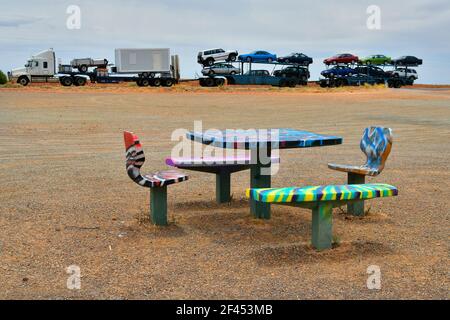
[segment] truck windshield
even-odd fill
[[[30,60],[26,62],[28,63],[25,64],[25,67],[31,67],[31,61]]]

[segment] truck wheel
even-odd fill
[[[86,73],[88,71],[88,67],[86,65],[82,65],[78,67],[78,70],[82,73]]]
[[[20,76],[17,82],[18,83],[22,85],[23,86],[27,86],[29,83],[29,79],[27,77],[23,76],[21,78]]]
[[[162,84],[164,87],[172,87],[173,85],[173,80],[171,79],[165,79]]]
[[[402,84],[400,80],[396,80],[394,83],[394,88],[401,88]]]
[[[144,78],[140,80],[141,86],[144,87],[145,87],[149,86],[149,82],[150,83],[148,79],[146,78]]]
[[[154,78],[153,82],[153,86],[157,87],[161,86],[161,79],[157,78]]]
[[[216,78],[215,81],[215,85],[221,87],[219,86],[223,86],[225,83],[224,79],[220,78]]]
[[[86,84],[86,79],[82,77],[76,77],[74,83],[77,86],[85,86]]]
[[[204,81],[205,86],[209,87],[213,87],[215,83],[214,79],[212,78],[206,78]]]
[[[152,72],[149,74],[150,78],[154,78],[155,77],[155,73],[153,72]]]
[[[73,83],[73,81],[71,77],[64,77],[61,79],[61,83],[62,85],[67,87],[72,85]]]
[[[290,79],[292,80],[289,80],[288,85],[289,87],[294,88],[296,87],[297,83],[294,79]]]

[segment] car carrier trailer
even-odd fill
[[[406,85],[412,85],[414,81],[405,77],[376,77],[364,75],[360,75],[346,76],[327,78],[319,79],[318,83],[320,87],[326,88],[347,86],[354,86],[369,85],[384,84],[391,88],[399,88]]]
[[[297,64],[291,63],[282,63],[274,61],[272,62],[254,62],[240,61],[238,62],[228,62],[232,64],[236,63],[240,64],[240,69],[242,73],[247,65],[247,71],[245,74],[221,75],[213,75],[204,76],[199,78],[199,83],[201,86],[208,87],[220,86],[225,84],[234,85],[268,85],[280,87],[294,87],[298,85],[307,85],[307,81],[309,77],[309,71],[308,67],[304,67],[308,73],[306,78],[276,76],[272,75],[266,70],[252,70],[252,64],[258,64],[271,65],[275,71],[276,66],[294,66]]]

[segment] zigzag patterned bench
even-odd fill
[[[357,185],[339,185],[315,186],[296,188],[297,187],[261,189],[247,189],[247,197],[261,202],[284,205],[294,206],[312,209],[312,244],[314,248],[321,250],[331,248],[332,244],[332,208],[337,207],[357,201],[366,200],[382,197],[398,196],[398,189],[392,185],[384,184],[359,184]]]
[[[216,174],[216,201],[219,203],[223,203],[230,202],[231,198],[231,174],[237,172],[251,169],[251,164],[250,155],[246,156],[211,157],[193,158],[166,158],[166,164],[170,166],[182,169]],[[280,161],[279,157],[271,157],[271,163],[279,163]]]
[[[176,170],[159,171],[151,174],[142,175],[140,170],[145,161],[144,151],[137,135],[131,132],[125,131],[124,134],[124,138],[126,153],[126,168],[128,176],[136,183],[140,186],[150,188],[150,214],[152,223],[156,225],[167,225],[167,186],[173,184],[182,182],[188,180],[188,176],[183,173]]]

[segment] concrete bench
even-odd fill
[[[356,185],[338,185],[318,186],[277,188],[261,189],[247,189],[247,197],[254,200],[267,203],[308,208],[312,210],[312,246],[318,250],[331,248],[332,244],[332,208],[337,207],[357,201],[366,200],[382,197],[396,196],[398,193],[398,189],[392,185],[384,184],[360,184]]]
[[[150,188],[150,213],[152,223],[158,225],[167,225],[167,186],[171,184],[177,183],[188,180],[188,176],[183,173],[176,170],[159,171],[159,172],[143,175],[141,174],[140,169],[145,161],[144,153],[138,137],[131,132],[124,131],[124,137],[126,152],[126,169],[129,177],[136,183],[143,187]]]
[[[212,173],[216,175],[216,201],[219,203],[223,203],[230,202],[231,198],[231,174],[237,172],[251,169],[251,164],[250,155],[246,156],[209,157],[201,158],[167,158],[166,163],[167,165],[186,170],[199,171],[199,172]],[[279,157],[272,156],[271,159],[271,163],[279,163],[280,161]]]
[[[363,153],[365,153],[367,160],[365,164],[359,166],[335,164],[329,163],[328,166],[330,169],[348,173],[348,184],[365,184],[365,176],[377,176],[383,171],[387,159],[391,151],[393,140],[392,130],[390,128],[376,127],[367,127],[364,131],[360,144],[360,148]],[[364,215],[364,201],[360,200],[353,203],[349,203],[347,209],[348,213],[358,216]]]

